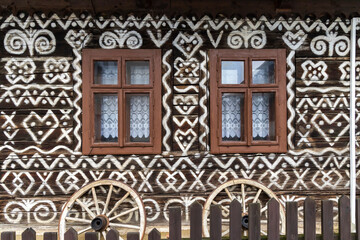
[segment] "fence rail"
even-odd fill
[[[323,200],[321,203],[321,236],[316,236],[316,204],[314,200],[309,197],[305,199],[303,211],[304,218],[303,222],[304,230],[304,234],[300,236],[298,233],[298,202],[286,202],[286,232],[285,236],[280,236],[280,221],[279,204],[275,199],[271,199],[268,203],[267,208],[267,236],[261,235],[260,203],[250,203],[248,209],[248,234],[245,238],[251,240],[269,239],[274,240],[278,239],[295,240],[301,239],[308,240],[315,240],[319,239],[326,240],[360,240],[360,198],[356,202],[357,206],[356,213],[356,234],[351,234],[350,215],[350,202],[348,197],[342,196],[338,200],[339,232],[334,234],[334,224],[333,215],[334,211],[333,202],[329,200]],[[239,240],[243,239],[242,232],[242,207],[239,201],[233,200],[230,205],[229,224],[229,240]],[[203,238],[202,233],[202,205],[195,201],[190,208],[190,240],[200,240]],[[210,240],[222,240],[222,211],[219,205],[213,205],[210,209]],[[181,207],[172,207],[169,211],[169,240],[181,240],[182,236],[181,221]],[[21,240],[36,240],[36,233],[32,228],[28,228],[22,233]],[[64,240],[78,240],[78,233],[71,227],[65,234]],[[161,240],[161,233],[155,228],[148,233],[148,240]],[[106,235],[106,240],[119,240],[119,232],[112,228]],[[16,232],[1,232],[1,240],[16,240]],[[98,232],[85,232],[85,240],[98,240],[100,235]],[[43,240],[57,240],[57,232],[47,232],[43,234]],[[135,232],[127,232],[127,240],[139,240],[139,233]]]

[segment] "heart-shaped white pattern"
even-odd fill
[[[191,147],[195,141],[197,137],[197,134],[192,130],[194,129],[189,129],[185,132],[179,129],[175,132],[174,137],[174,139],[180,148],[182,150],[183,154],[187,154],[188,151]]]
[[[299,32],[294,33],[290,31],[287,31],[282,37],[282,38],[287,46],[291,49],[293,50],[297,50],[304,42],[307,37],[307,33],[306,35],[302,30],[297,31]]]
[[[80,30],[79,32],[72,30],[71,30],[66,34],[65,39],[71,47],[75,48],[75,49],[79,50],[87,45],[87,44],[90,40],[92,36],[92,35],[88,33],[83,30]]]
[[[173,43],[174,46],[184,54],[187,58],[191,58],[200,47],[202,46],[203,42],[202,38],[196,33],[192,35],[186,35],[181,32],[180,32],[174,40]]]
[[[46,114],[42,117],[37,114],[37,113],[33,111],[24,119],[23,123],[22,123],[26,130],[32,138],[37,144],[40,144],[44,142],[59,125],[59,122],[52,111],[48,110]],[[38,126],[37,125],[37,121],[41,123],[41,127],[47,127],[43,129],[45,130],[40,130],[36,132],[35,132],[30,128],[36,127],[40,127]]]

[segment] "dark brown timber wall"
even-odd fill
[[[312,195],[316,198],[333,197],[349,191],[349,79],[350,21],[346,19],[268,18],[264,16],[255,18],[216,18],[208,16],[196,17],[159,15],[96,17],[86,14],[70,14],[66,16],[21,13],[17,15],[5,15],[0,18],[0,177],[0,222],[2,227],[13,226],[24,227],[28,224],[36,228],[55,227],[62,206],[72,194],[86,184],[99,179],[109,178],[125,182],[140,193],[148,212],[148,221],[150,225],[167,221],[169,207],[180,204],[186,213],[193,201],[203,202],[216,187],[230,179],[245,178],[253,179],[276,192],[282,202],[289,200],[302,201],[305,195]],[[81,54],[83,48],[107,48],[162,49],[162,154],[154,156],[82,156],[81,151],[82,140],[81,113],[82,91]],[[287,142],[288,150],[286,154],[237,154],[213,155],[209,153],[209,96],[208,49],[268,49],[281,48],[287,50]],[[356,70],[356,77],[360,78],[360,61]],[[360,54],[359,41],[356,49]],[[360,105],[359,98],[356,103],[358,109]],[[360,118],[357,113],[357,125]]]

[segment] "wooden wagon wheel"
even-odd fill
[[[267,207],[267,203],[271,198],[275,198],[280,203],[274,192],[256,181],[248,179],[235,179],[227,182],[221,185],[212,192],[206,201],[203,210],[202,219],[203,231],[204,237],[209,237],[209,231],[208,227],[209,223],[210,205],[215,204],[220,205],[222,212],[222,223],[223,227],[222,232],[222,236],[226,236],[229,232],[229,207],[232,200],[237,199],[242,205],[242,214],[243,212],[242,225],[245,236],[247,234],[248,222],[248,205],[253,202],[260,203],[262,224],[266,222]],[[280,232],[282,235],[285,231],[285,213],[283,205],[279,203],[280,207]],[[267,233],[263,225],[261,229],[263,234]]]
[[[141,240],[144,236],[146,225],[146,215],[144,205],[140,197],[136,191],[127,185],[121,182],[112,180],[101,180],[90,183],[73,194],[63,208],[59,221],[58,236],[59,240],[64,240],[64,234],[71,226],[80,234],[89,231],[93,231],[100,232],[102,237],[105,239],[106,233],[111,229],[118,229],[121,233],[129,231],[134,232],[138,231]]]

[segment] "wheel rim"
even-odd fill
[[[237,199],[242,205],[243,221],[247,215],[248,209],[248,205],[253,202],[260,203],[261,211],[262,225],[265,220],[267,212],[267,201],[274,197],[279,203],[280,213],[280,232],[282,235],[285,231],[285,213],[283,205],[280,202],[275,193],[268,188],[256,181],[248,179],[236,179],[227,182],[221,185],[214,190],[207,199],[204,206],[202,220],[204,237],[209,237],[209,223],[210,206],[213,204],[219,204],[221,208],[223,221],[222,223],[223,227],[222,234],[224,236],[228,235],[229,209],[230,204],[233,199]],[[262,232],[263,234],[267,231],[262,227]],[[244,229],[245,222],[242,223]],[[247,233],[245,230],[244,232],[245,236]]]
[[[134,232],[138,232],[141,240],[144,236],[146,225],[146,215],[144,205],[138,193],[129,186],[121,182],[112,180],[100,180],[91,183],[83,187],[73,194],[63,208],[59,221],[59,227],[58,231],[60,240],[64,240],[64,233],[71,227],[76,227],[78,234],[90,231],[95,231],[101,233],[100,235],[104,240],[107,232],[111,229],[115,229],[120,230],[120,233],[129,231]]]

